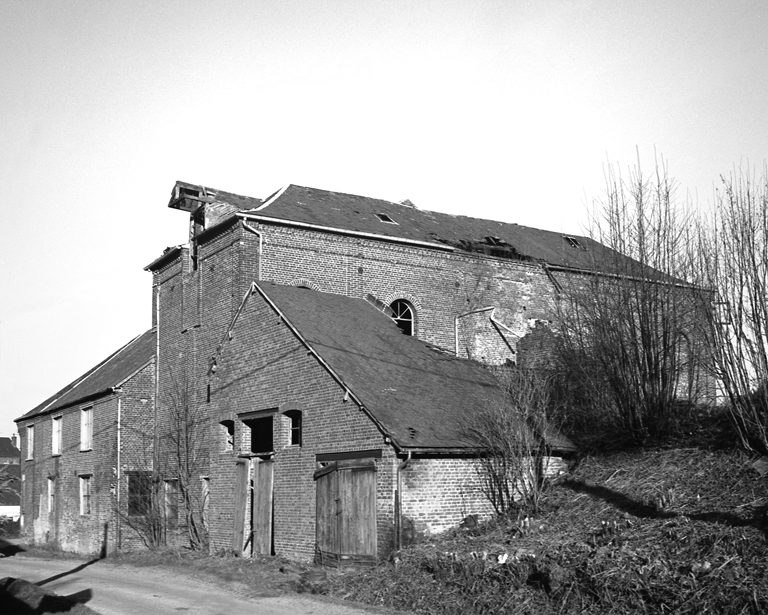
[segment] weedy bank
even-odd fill
[[[457,530],[401,551],[388,563],[371,570],[333,575],[330,580],[331,594],[349,599],[425,614],[461,614],[510,613],[515,614],[624,613],[767,613],[768,605],[768,477],[761,477],[747,457],[734,452],[693,449],[677,449],[618,454],[583,460],[577,469],[547,492],[541,512],[534,517],[499,520]]]

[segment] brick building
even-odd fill
[[[65,550],[86,553],[98,552],[105,544],[108,551],[141,545],[141,538],[130,527],[131,516],[141,513],[141,504],[135,501],[148,493],[144,479],[151,469],[154,414],[154,371],[155,331],[148,331],[130,342],[75,381],[17,420],[21,446],[21,478],[22,536],[34,543],[52,543]]]
[[[495,378],[479,364],[499,366],[542,362],[543,323],[554,319],[556,301],[564,286],[597,271],[612,275],[617,254],[593,240],[493,221],[419,210],[408,202],[399,203],[291,185],[262,200],[177,181],[168,206],[189,214],[189,242],[166,250],[145,269],[152,273],[152,331],[141,337],[145,362],[111,380],[100,398],[104,411],[77,391],[88,376],[19,419],[23,458],[26,454],[25,430],[32,425],[38,447],[49,447],[58,416],[67,432],[76,435],[78,416],[90,402],[107,423],[102,434],[118,452],[117,437],[129,424],[154,437],[143,441],[140,455],[97,460],[75,448],[59,456],[39,453],[22,470],[34,485],[25,485],[23,504],[25,533],[38,539],[54,536],[64,547],[82,550],[96,546],[98,526],[108,518],[106,503],[86,520],[74,514],[78,483],[90,477],[106,502],[112,484],[123,503],[146,493],[127,472],[152,472],[162,508],[166,542],[186,541],[189,534],[205,529],[212,548],[328,559],[381,557],[392,546],[397,528],[429,532],[456,525],[464,515],[483,511],[470,466],[472,450],[460,432],[472,410],[494,401]],[[367,493],[349,500],[360,534],[321,522],[341,493]],[[127,392],[135,379],[131,418],[113,388]],[[67,514],[51,503],[61,488],[68,498]],[[125,538],[115,528],[114,543],[126,546]],[[339,540],[355,535],[355,545],[340,546]],[[79,527],[80,543],[69,537]]]

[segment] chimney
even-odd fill
[[[17,436],[15,433],[11,435],[11,442],[14,448],[18,448],[17,440]]]

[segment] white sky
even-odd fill
[[[16,419],[151,325],[151,275],[142,269],[167,247],[186,241],[186,214],[165,208],[176,179],[261,198],[288,183],[398,200],[409,197],[419,208],[496,219],[577,234],[586,223],[585,204],[600,193],[606,161],[633,165],[638,147],[647,169],[655,149],[669,160],[671,174],[703,204],[709,201],[716,178],[745,162],[761,166],[768,155],[768,4],[763,0],[533,0],[143,1],[0,0],[0,435],[10,435]]]

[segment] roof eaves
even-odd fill
[[[154,271],[158,270],[179,256],[184,246],[183,245],[180,245],[169,248],[159,257],[142,269],[146,271]]]
[[[378,234],[313,224],[268,216],[260,215],[243,211],[235,215],[242,217],[264,223],[269,223],[332,233],[357,237],[361,237],[394,243],[413,245],[451,252],[455,251],[454,246],[436,243]]]
[[[115,392],[115,387],[108,387],[108,388],[83,396],[61,405],[57,405],[53,402],[44,408],[32,415],[24,415],[14,420],[14,422],[19,422],[29,420],[68,409],[73,406],[90,402]]]

